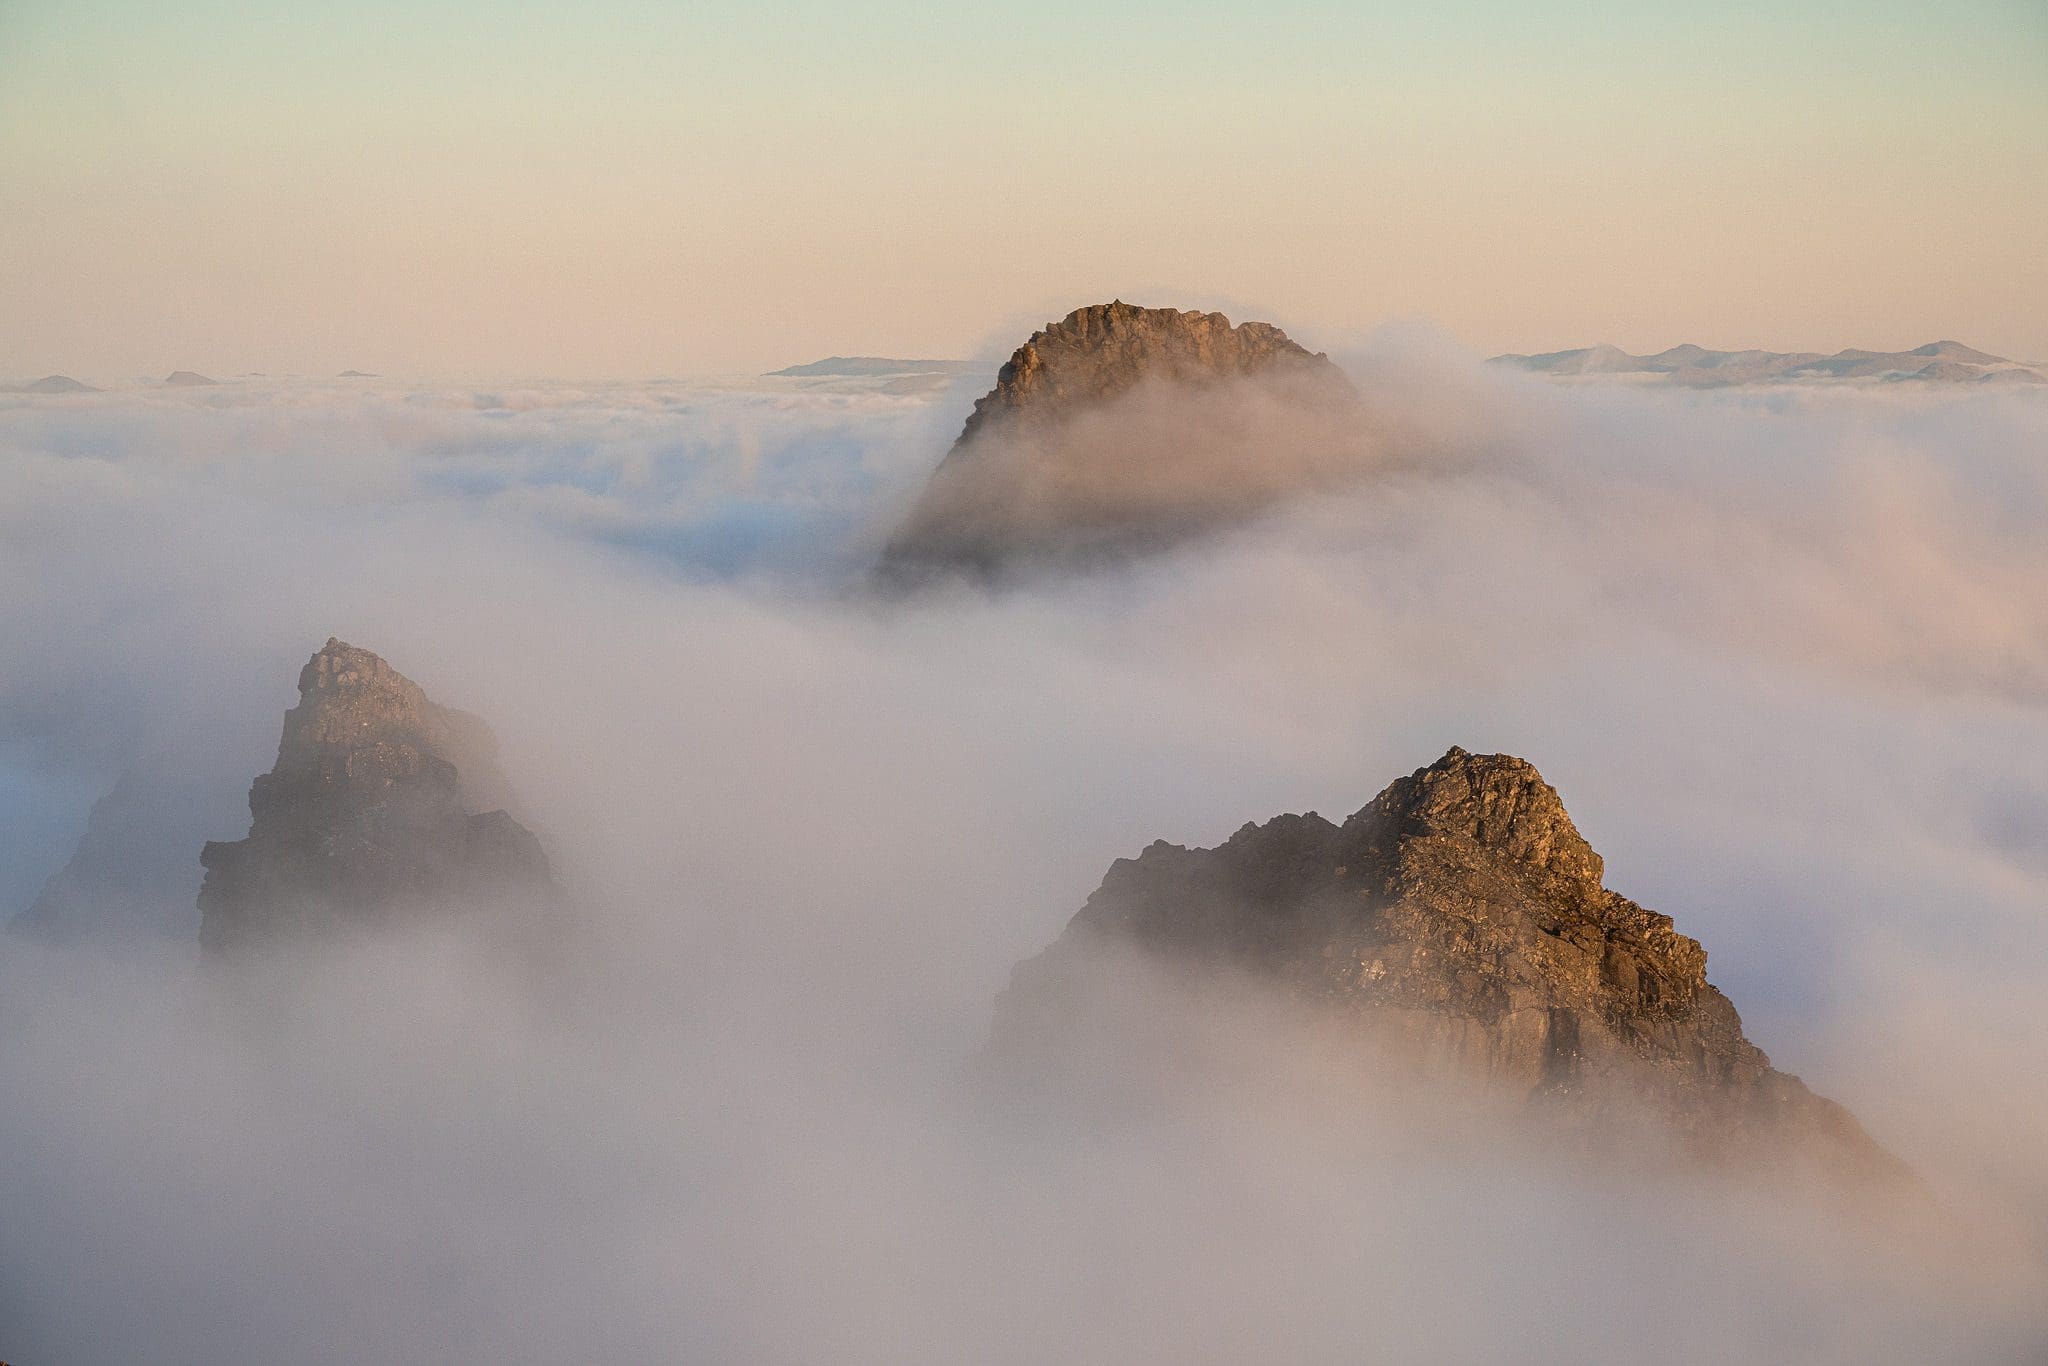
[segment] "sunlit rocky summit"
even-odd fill
[[[1247,825],[1214,850],[1155,843],[1135,859],[1120,860],[1049,950],[1018,967],[998,1007],[992,1051],[1005,1060],[1094,1057],[1120,1049],[1117,1002],[1131,988],[1126,974],[1098,968],[1138,957],[1187,970],[1188,983],[1224,976],[1265,984],[1429,1076],[1471,1081],[1529,1111],[1603,1143],[1646,1135],[1689,1158],[1772,1166],[1806,1160],[1848,1177],[1898,1178],[1904,1171],[1843,1109],[1776,1068],[1744,1032],[1734,1004],[1706,979],[1706,951],[1663,916],[1603,887],[1603,865],[1536,768],[1518,758],[1451,750],[1435,763],[1395,782],[1340,826],[1310,812]]]
[[[1288,370],[1336,375],[1326,355],[1307,351],[1271,323],[1250,322],[1234,325],[1221,313],[1138,307],[1120,301],[1078,309],[1032,336],[1000,371],[995,387],[977,403],[948,459],[963,458],[978,437],[1020,424],[1052,422],[1151,382],[1204,385],[1221,380]]]
[[[1898,353],[1848,348],[1835,353],[1783,353],[1752,349],[1719,352],[1688,343],[1651,355],[1635,355],[1608,344],[1540,354],[1507,354],[1492,358],[1491,363],[1566,379],[1608,379],[1702,388],[1795,383],[1967,383],[2048,385],[2048,369],[1994,355],[1945,339]]]
[[[948,573],[991,574],[1019,564],[1089,560],[1157,546],[1255,513],[1306,482],[1342,476],[1357,395],[1337,367],[1266,322],[1233,323],[1221,313],[1143,307],[1115,301],[1078,309],[1032,335],[1005,364],[884,552],[881,576],[896,584]]]
[[[298,704],[287,712],[275,768],[255,779],[248,798],[253,820],[246,839],[206,843],[200,859],[207,872],[199,895],[202,945],[228,951],[285,937],[398,926],[465,914],[524,920],[548,916],[558,896],[539,840],[503,808],[509,791],[495,763],[495,739],[476,717],[432,703],[418,686],[371,652],[331,638],[300,672]]]

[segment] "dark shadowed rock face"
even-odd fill
[[[287,712],[275,769],[256,778],[250,792],[251,830],[243,841],[207,843],[200,859],[207,872],[199,895],[202,945],[225,950],[287,934],[406,923],[422,917],[476,911],[513,913],[544,908],[555,900],[548,864],[536,838],[502,809],[482,810],[503,801],[507,789],[492,759],[493,738],[477,718],[436,705],[414,684],[373,653],[330,639],[300,673],[298,705]]]
[[[1364,1034],[1428,1068],[1456,1073],[1586,1130],[1646,1117],[1691,1156],[1751,1162],[1798,1150],[1850,1171],[1884,1175],[1900,1170],[1840,1106],[1812,1094],[1745,1038],[1734,1005],[1705,978],[1706,951],[1664,917],[1602,887],[1602,861],[1575,829],[1556,793],[1526,761],[1453,749],[1436,763],[1396,782],[1340,826],[1311,813],[1246,826],[1215,850],[1155,843],[1135,860],[1119,860],[1052,948],[1019,967],[997,1010],[994,1051],[1019,1055],[1067,1032],[1060,1046],[1100,1048],[1069,1033],[1091,948],[1133,949],[1193,966],[1233,968],[1277,984],[1321,1018],[1353,1019]]]
[[[1004,366],[883,554],[880,577],[896,584],[960,570],[983,576],[1018,562],[1087,559],[1150,548],[1243,516],[1344,466],[1345,421],[1357,396],[1336,366],[1264,322],[1233,324],[1221,313],[1145,308],[1118,302],[1082,308],[1033,335]]]

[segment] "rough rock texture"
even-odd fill
[[[1201,384],[1285,369],[1321,372],[1340,385],[1343,378],[1325,355],[1307,351],[1270,323],[1251,321],[1233,326],[1223,313],[1143,308],[1119,301],[1081,308],[1035,334],[1003,365],[993,389],[976,403],[948,459],[963,453],[980,435],[1019,421],[1054,420],[1073,410],[1124,394],[1144,381]]]
[[[1452,1070],[1582,1128],[1645,1113],[1692,1156],[1747,1161],[1800,1149],[1844,1170],[1885,1175],[1900,1170],[1841,1107],[1814,1095],[1745,1038],[1735,1006],[1705,978],[1706,952],[1665,917],[1602,887],[1602,861],[1576,830],[1556,793],[1525,760],[1453,749],[1434,764],[1394,783],[1340,827],[1310,812],[1246,826],[1215,850],[1155,843],[1134,860],[1119,860],[1055,946],[1018,968],[998,1007],[994,1044],[999,1052],[1076,1016],[1074,990],[1090,946],[1135,947],[1184,962],[1239,968],[1280,983],[1299,1001],[1348,1019],[1432,1068]]]
[[[543,910],[556,900],[548,863],[536,838],[503,809],[486,809],[504,800],[505,786],[492,758],[493,740],[477,718],[433,704],[420,689],[373,653],[330,639],[300,673],[298,705],[287,712],[275,769],[256,778],[250,792],[251,830],[240,842],[207,842],[200,859],[207,872],[199,894],[202,945],[219,951],[292,933],[401,923],[418,917],[476,911],[502,913]]]
[[[1221,313],[1144,308],[1118,301],[1082,308],[1031,336],[1004,365],[882,557],[884,581],[925,578],[932,570],[986,573],[1032,555],[1050,559],[1145,548],[1261,508],[1300,483],[1345,443],[1340,414],[1348,415],[1357,395],[1338,367],[1262,321],[1234,325]]]

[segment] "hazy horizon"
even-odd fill
[[[1575,347],[1904,348],[1947,336],[2023,361],[2048,357],[2048,181],[2037,168],[2048,127],[2048,11],[2023,0],[1789,8],[1739,0],[1688,13],[1602,1],[1569,22],[1512,0],[1471,0],[1420,10],[1302,0],[1275,6],[955,8],[610,4],[572,11],[449,0],[330,9],[235,0],[169,9],[121,0],[21,0],[0,15],[0,375],[160,375],[173,369],[593,377],[758,372],[831,354],[981,356],[1078,305],[1119,297],[1266,319],[1327,350],[1388,321],[1427,319],[1481,354]]]
[[[756,381],[858,383],[878,377],[855,373],[785,376],[780,365],[764,369],[681,370],[643,374],[590,374],[495,370],[368,371],[350,368],[324,372],[264,371],[237,372],[182,366],[151,373],[105,374],[76,370],[0,373],[0,384],[26,384],[47,376],[78,380],[93,388],[121,390],[165,388],[167,376],[180,370],[218,385],[339,384],[354,388],[455,386],[626,389],[650,385],[749,385]],[[1013,334],[991,334],[962,355],[944,356],[908,352],[898,355],[848,349],[824,352],[787,363],[793,368],[834,359],[943,363],[965,367],[942,379],[955,387],[991,377],[1029,333],[1057,319],[1057,315],[1026,324]],[[1355,358],[1392,343],[1425,346],[1477,360],[1495,358],[1494,354],[1470,347],[1426,320],[1396,320],[1372,329],[1353,329],[1328,348],[1339,358]],[[1916,348],[1949,341],[1970,345],[1969,338],[1931,338],[1887,352],[1855,342],[1811,351],[1824,358],[1845,351],[1867,351],[1879,354],[1909,354]],[[1595,348],[1609,343],[1594,340],[1527,353],[1501,353],[1499,357],[1529,359]],[[2039,357],[2006,355],[1997,358],[2038,369],[2045,362]],[[1646,357],[1695,343],[1687,339],[1631,355]],[[1770,351],[1775,348],[1753,346],[1703,347],[1706,351]],[[1294,337],[1313,348],[1325,345],[1309,334]],[[1232,321],[1272,321],[1249,314],[1235,314]]]

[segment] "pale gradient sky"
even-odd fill
[[[2028,360],[2048,356],[2048,0],[1730,0],[1684,6],[1639,0],[1103,4],[525,3],[520,0],[364,0],[345,6],[226,0],[0,0],[0,378],[62,372],[105,381],[175,369],[611,378],[759,369],[836,352],[957,355],[987,350],[1071,306],[1113,296],[1263,315],[1324,346],[1388,319],[1429,318],[1482,351],[1579,345],[1907,346],[1945,335]]]

